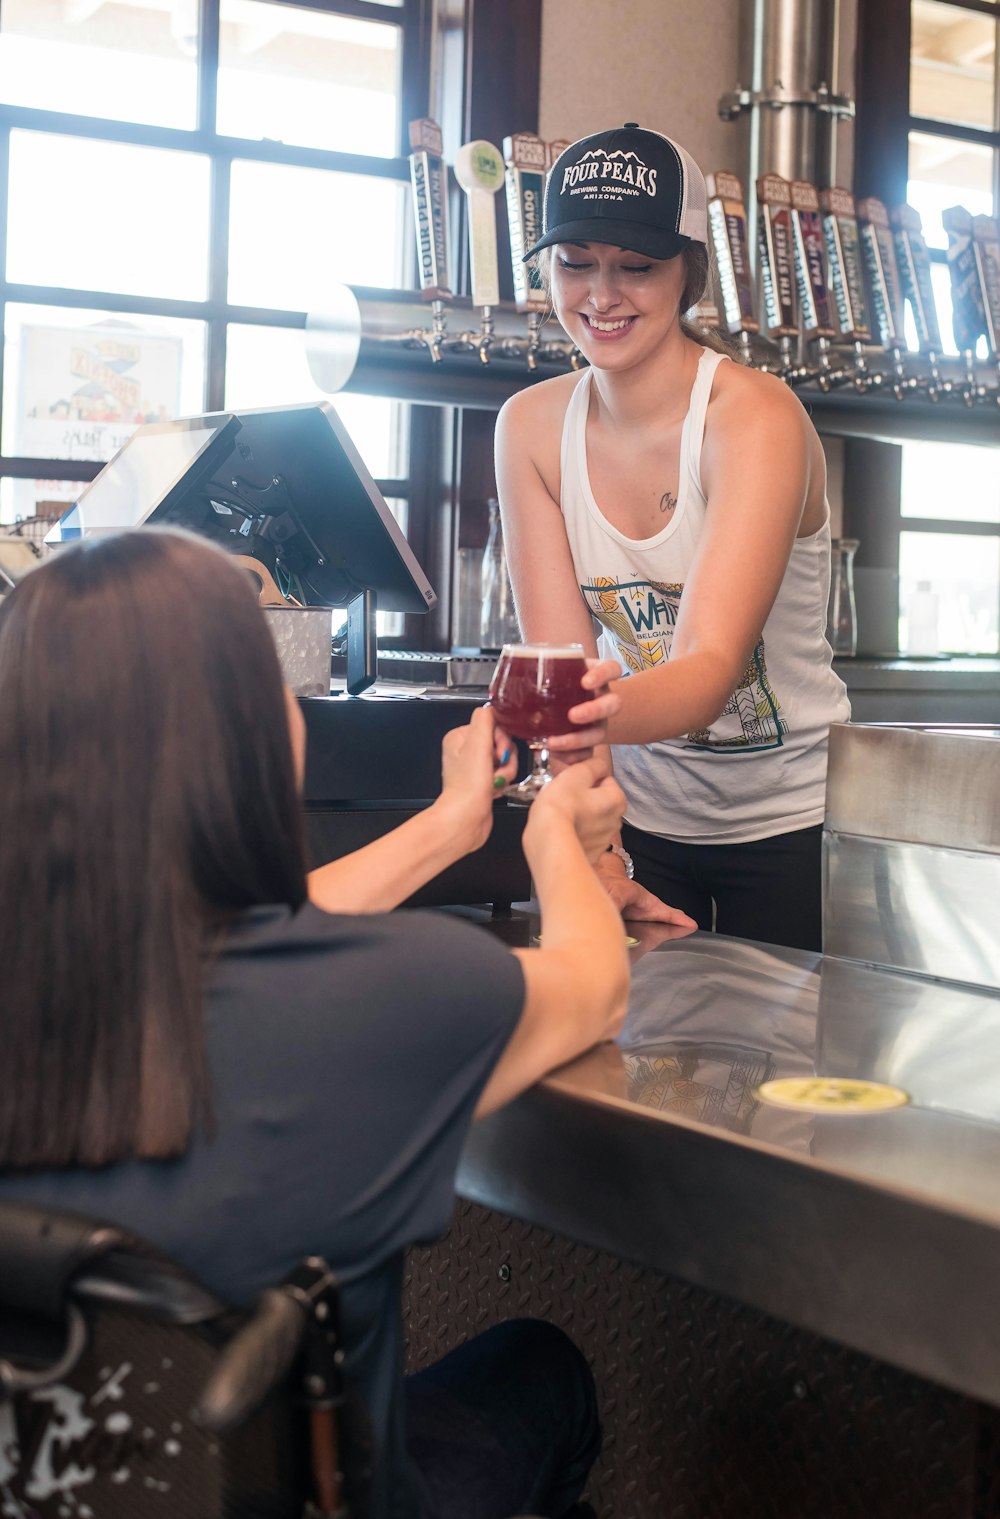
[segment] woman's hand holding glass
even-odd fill
[[[533,802],[525,831],[525,843],[529,848],[534,836],[552,827],[556,820],[569,821],[591,865],[600,858],[618,834],[625,802],[624,792],[598,759],[583,760],[556,775]]]
[[[607,724],[621,709],[622,703],[612,684],[621,678],[621,668],[617,661],[612,659],[599,660],[587,658],[587,673],[582,678],[581,683],[590,694],[589,698],[570,709],[569,718],[576,726],[576,731],[552,737],[548,745],[551,755],[561,765],[574,765],[589,760],[595,748],[608,743]]]
[[[509,783],[516,775],[517,758],[511,739],[497,726],[493,712],[487,706],[474,710],[469,724],[448,730],[442,742],[442,791],[435,805],[438,810],[448,814],[448,825],[467,846],[466,852],[479,848],[486,842],[492,828],[494,803],[500,789],[498,782]]]

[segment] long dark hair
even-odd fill
[[[183,1152],[197,1123],[211,1124],[211,1097],[202,1016],[202,987],[211,950],[228,920],[254,904],[302,905],[305,888],[301,819],[280,669],[268,629],[244,573],[210,544],[179,531],[146,529],[66,547],[28,575],[0,606],[0,1000],[3,1046],[0,1055],[0,1169],[104,1164],[130,1155],[166,1156]]]

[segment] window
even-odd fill
[[[950,288],[945,269],[947,238],[941,220],[944,209],[960,204],[973,215],[996,215],[1000,185],[1000,90],[998,86],[1000,7],[995,0],[910,0],[911,44],[908,117],[909,165],[907,199],[921,214],[925,239],[937,264],[935,290],[943,338],[949,351],[956,352],[952,331]]]
[[[0,523],[58,513],[142,421],[235,407],[276,405],[320,398],[305,358],[305,319],[337,282],[397,288],[410,283],[408,167],[402,151],[402,126],[421,90],[416,0],[12,0],[3,0],[0,24],[0,226],[6,226],[6,247],[0,250],[0,326],[4,335],[0,400]],[[405,523],[409,506],[409,407],[381,398],[345,395],[334,401],[366,462]]]
[[[996,656],[1000,649],[1000,472],[995,449],[939,443],[905,443],[902,448],[901,519],[899,562],[900,585],[901,647],[909,647],[908,619],[915,592],[924,581],[938,596],[938,638],[943,651]]]
[[[935,293],[946,351],[957,352],[952,331],[950,283],[946,267],[947,240],[940,215],[948,206],[961,205],[973,214],[997,215],[1000,210],[1000,5],[994,0],[910,0],[909,176],[907,200],[920,212],[932,258]],[[1000,459],[996,450],[940,443],[903,443],[899,530],[900,647],[907,648],[907,616],[914,592],[923,581],[937,594],[940,611],[938,631],[942,649],[949,653],[996,655],[1000,650]]]

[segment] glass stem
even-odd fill
[[[537,785],[545,784],[549,777],[549,752],[547,746],[547,739],[530,743],[533,757],[533,766],[530,780]]]

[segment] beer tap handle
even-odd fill
[[[742,363],[753,366],[751,337],[760,330],[755,318],[750,254],[743,189],[739,178],[725,170],[706,176],[708,195],[709,230],[714,251],[725,330],[738,341]]]
[[[882,348],[892,362],[892,390],[897,400],[902,400],[913,385],[906,374],[901,351],[905,341],[903,326],[903,294],[887,208],[877,197],[867,197],[857,202],[857,219],[869,300],[869,308],[874,318],[876,333]]]
[[[790,381],[793,374],[792,341],[798,338],[798,316],[796,300],[790,184],[787,180],[777,174],[766,174],[756,181],[758,208],[758,248],[766,335],[778,343],[780,360],[777,372],[782,378]]]
[[[988,335],[987,316],[980,279],[973,234],[973,217],[964,207],[954,206],[942,212],[942,222],[948,238],[947,260],[951,284],[955,344],[964,357],[966,372],[962,395],[966,405],[972,405],[975,398],[975,351],[979,338]]]
[[[889,212],[903,298],[910,305],[920,351],[928,362],[929,374],[915,377],[915,387],[931,401],[937,401],[945,391],[938,365],[942,344],[932,283],[930,259],[922,233],[921,217],[913,207],[903,203]]]
[[[840,187],[831,187],[820,194],[820,202],[838,335],[852,344],[854,363],[847,376],[859,393],[865,393],[880,383],[881,377],[869,369],[864,348],[871,336],[867,318],[857,221],[853,194]]]
[[[462,146],[457,156],[455,166],[456,179],[468,198],[468,223],[472,301],[481,311],[481,327],[476,346],[482,361],[486,364],[493,339],[492,308],[500,304],[495,195],[504,184],[504,164],[499,151],[488,141],[475,141]]]
[[[547,144],[534,133],[521,132],[505,137],[503,143],[510,257],[515,301],[518,310],[529,314],[545,310],[547,299],[540,275],[534,265],[524,263],[524,255],[542,235]]]
[[[448,270],[447,173],[442,157],[442,134],[439,125],[428,117],[409,122],[409,138],[412,150],[409,159],[418,270],[421,298],[432,303],[432,325],[430,331],[422,331],[420,338],[430,353],[432,362],[440,363],[446,327],[445,302],[451,295]]]
[[[803,339],[815,345],[816,365],[809,375],[824,392],[841,381],[841,376],[831,368],[830,342],[836,334],[831,309],[831,297],[818,190],[809,181],[797,180],[790,184],[792,234],[795,272]]]
[[[973,245],[985,317],[987,345],[997,373],[998,386],[986,399],[995,399],[1000,405],[1000,223],[996,217],[978,215],[973,218]]]

